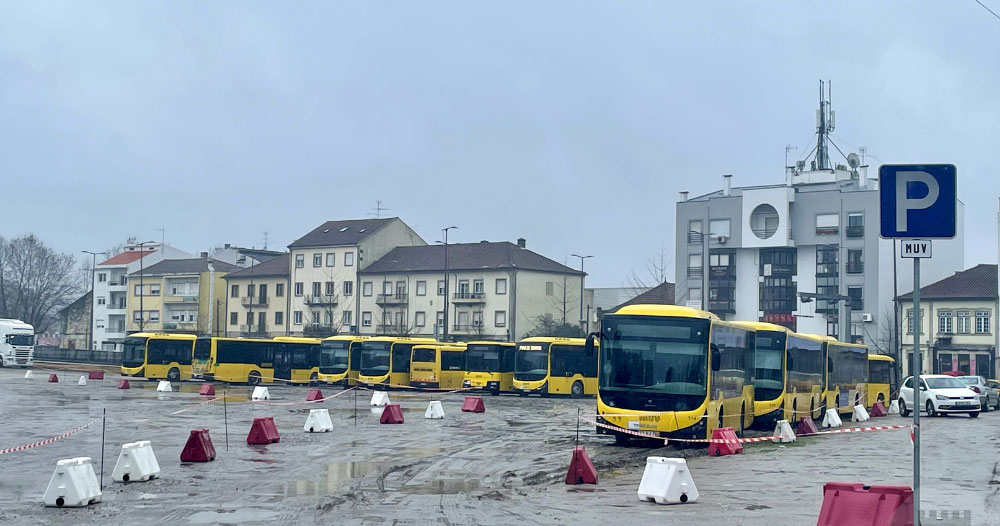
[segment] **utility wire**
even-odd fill
[[[995,17],[999,19],[1000,19],[1000,15],[999,15],[987,6],[981,1],[979,0],[975,0],[978,4],[986,10]]]

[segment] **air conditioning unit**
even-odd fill
[[[862,313],[861,316],[861,320],[864,322],[872,322],[873,318],[872,314],[868,313]]]
[[[482,325],[482,321],[480,320],[474,320],[473,323],[474,326],[478,326]]]
[[[728,237],[726,236],[718,236],[718,243],[721,244],[726,244],[727,240],[728,242]]]

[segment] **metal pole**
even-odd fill
[[[920,430],[919,426],[920,408],[920,370],[921,357],[920,352],[920,335],[922,327],[920,312],[920,258],[914,258],[913,263],[914,289],[913,294],[915,325],[913,335],[913,357],[911,365],[914,384],[913,431],[913,484],[914,500],[913,504],[914,520],[913,525],[920,525]]]
[[[104,407],[102,417],[102,437],[101,460],[101,468],[100,485],[100,489],[103,490],[104,459],[105,453],[105,446],[106,442],[105,438],[106,434],[106,409]]]
[[[145,293],[144,288],[143,281],[144,267],[143,263],[144,253],[144,243],[138,243],[140,254],[139,258],[140,264],[139,289],[140,297],[139,332],[142,332],[144,328],[144,313],[143,298]]]
[[[223,390],[224,413],[225,429],[225,434],[226,450],[229,451],[228,432],[228,413],[226,392],[224,388]]]
[[[445,269],[444,298],[444,326],[442,330],[442,341],[447,341],[448,335],[449,311],[449,271],[448,248],[448,228],[444,228],[444,265]]]
[[[575,445],[577,446],[579,445],[579,441],[580,421],[581,410],[578,406],[578,412],[576,424],[576,432]]]

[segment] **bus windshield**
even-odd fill
[[[516,353],[514,378],[521,381],[536,381],[544,379],[548,373],[548,350],[549,344],[545,343],[527,343],[525,344],[519,344]]]
[[[342,374],[348,370],[349,362],[349,342],[345,340],[329,340],[321,342],[319,365],[320,372],[326,374]]]
[[[781,394],[784,383],[784,375],[783,371],[786,340],[786,333],[777,331],[757,331],[755,341],[755,377],[754,386],[756,399],[764,401],[777,399]]]
[[[146,346],[147,338],[142,338],[130,337],[125,339],[122,357],[122,365],[126,367],[140,367],[145,363],[146,355]]]
[[[34,335],[30,334],[10,334],[6,336],[6,343],[12,346],[31,346],[35,345],[35,339]]]
[[[708,360],[710,320],[687,318],[634,316],[609,316],[604,319],[601,341],[601,365],[599,381],[600,395],[608,405],[625,409],[664,411],[679,411],[697,409],[707,397]]]
[[[360,369],[360,374],[367,376],[382,376],[389,373],[390,357],[390,342],[364,342],[362,345]]]
[[[500,353],[498,346],[486,345],[469,345],[466,354],[466,370],[472,372],[501,372]]]

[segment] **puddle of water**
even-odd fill
[[[244,459],[244,460],[252,462],[272,464],[280,462],[281,461],[276,459],[258,458],[252,458],[250,459]]]
[[[272,519],[279,513],[260,509],[252,508],[231,509],[220,509],[212,511],[204,511],[195,513],[188,518],[190,524],[206,524],[229,523],[235,524]]]
[[[571,492],[578,493],[576,492],[585,493],[606,492],[608,490],[599,488],[581,487],[575,487],[567,490],[567,492]]]
[[[387,491],[399,491],[410,494],[427,495],[449,495],[465,493],[478,489],[481,485],[477,479],[441,479],[423,484],[408,484],[394,490],[387,488]]]

